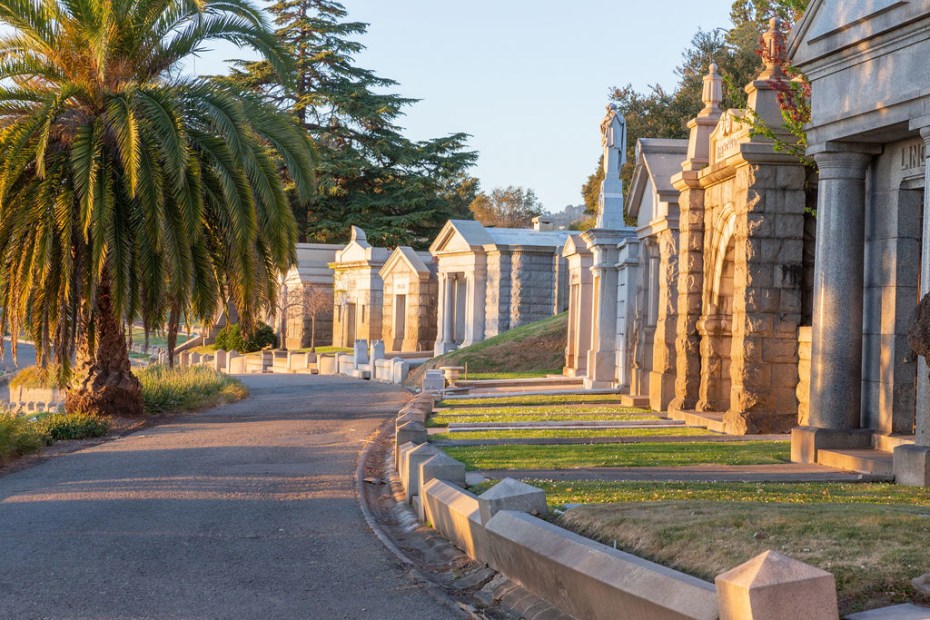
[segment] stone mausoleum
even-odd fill
[[[311,332],[314,323],[310,304],[321,309],[316,313],[315,328],[315,341],[318,345],[331,343],[333,336],[333,271],[330,266],[341,246],[328,244],[298,243],[296,247],[297,263],[286,274],[280,294],[286,311],[285,346],[289,349],[308,348],[313,340]]]
[[[395,352],[432,351],[436,338],[438,284],[436,263],[429,252],[417,252],[405,245],[395,249],[380,271],[383,287],[382,334],[387,351]]]
[[[639,241],[640,285],[633,301],[634,318],[629,356],[631,368],[630,393],[634,399],[648,400],[649,406],[656,411],[665,411],[675,393],[678,262],[679,193],[671,183],[672,176],[678,172],[687,153],[688,140],[660,139],[640,139],[636,147],[636,160],[626,208],[627,216],[636,221],[636,233]]]
[[[853,2],[836,0],[813,0],[787,47],[792,61],[809,78],[812,88],[812,120],[808,130],[809,152],[818,164],[817,243],[811,353],[809,422],[792,433],[792,459],[799,462],[815,462],[884,474],[894,473],[898,483],[922,485],[930,484],[930,386],[926,364],[912,353],[906,340],[919,299],[930,291],[930,215],[924,205],[930,171],[926,151],[930,133],[930,0]]]
[[[635,296],[640,287],[639,248],[634,229],[623,225],[623,189],[619,171],[625,162],[626,124],[614,105],[609,105],[600,126],[603,152],[604,179],[600,188],[596,221],[594,227],[572,238],[562,252],[570,267],[569,322],[564,375],[584,377],[588,389],[616,389],[629,394],[632,367]]]
[[[356,340],[365,340],[370,343],[382,339],[383,283],[380,272],[390,254],[389,249],[373,247],[368,243],[364,230],[352,225],[350,242],[336,253],[335,259],[330,265],[333,271],[334,310],[333,317],[333,346],[353,348]]]
[[[772,60],[784,44],[780,30],[775,23],[763,39],[769,50],[765,70],[747,87],[748,109],[721,111],[722,83],[715,66],[705,79],[704,108],[691,123],[687,157],[671,182],[680,193],[678,316],[676,351],[677,375],[675,397],[669,407],[670,416],[712,426],[733,434],[785,432],[797,424],[798,398],[799,330],[802,318],[806,168],[795,155],[777,152],[770,139],[749,131],[754,117],[788,140],[777,97],[776,82],[787,79]]]
[[[524,324],[544,319],[566,309],[568,277],[566,263],[561,254],[570,232],[553,230],[552,224],[545,218],[536,218],[533,229],[519,229],[486,227],[475,221],[451,220],[444,226],[430,248],[430,253],[436,258],[438,273],[438,331],[433,352],[438,355],[479,342]]]

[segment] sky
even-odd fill
[[[534,189],[545,209],[555,212],[570,204],[581,204],[580,186],[594,170],[600,153],[600,124],[611,87],[631,83],[640,91],[655,83],[671,89],[677,81],[673,71],[697,28],[708,30],[727,26],[731,0],[612,0],[576,0],[572,2],[545,0],[343,0],[351,20],[369,22],[369,32],[360,40],[367,48],[357,59],[359,65],[400,83],[392,90],[403,96],[420,99],[400,122],[412,139],[425,139],[462,131],[471,135],[468,146],[479,153],[479,162],[471,171],[486,192],[498,186],[516,185]],[[213,66],[217,58],[242,56],[219,45],[204,63]]]

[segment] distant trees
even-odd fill
[[[471,203],[469,208],[477,221],[486,226],[490,226],[506,228],[521,228],[530,226],[533,218],[542,214],[543,209],[533,190],[514,186],[509,186],[505,188],[494,188],[490,194],[483,192],[479,193]]]
[[[410,245],[424,248],[448,219],[468,217],[468,206],[477,194],[477,181],[466,174],[478,157],[466,147],[467,135],[461,132],[418,142],[406,138],[396,124],[404,109],[417,101],[387,92],[397,84],[355,64],[354,57],[365,47],[355,39],[368,31],[365,23],[346,21],[347,11],[340,3],[329,0],[275,0],[267,7],[277,26],[276,36],[288,49],[296,64],[297,79],[290,87],[282,88],[274,78],[272,65],[265,61],[240,63],[231,80],[272,96],[281,108],[290,110],[307,130],[317,146],[316,195],[312,205],[293,204],[303,240],[331,243],[347,241],[349,223],[363,223],[370,242],[381,246]]]
[[[785,20],[786,26],[802,16],[808,0],[734,0],[731,9],[731,28],[711,31],[699,30],[683,53],[682,62],[676,70],[679,82],[671,93],[658,85],[651,86],[647,92],[640,92],[630,84],[611,88],[609,99],[618,105],[627,123],[627,162],[620,173],[627,192],[635,165],[635,146],[639,138],[688,138],[687,122],[699,112],[703,105],[701,99],[703,80],[711,63],[716,63],[724,82],[724,108],[740,108],[746,105],[745,85],[757,76],[763,67],[759,52],[762,33],[767,29],[769,19],[776,16]],[[582,186],[582,194],[589,209],[596,204],[601,179],[596,171]]]

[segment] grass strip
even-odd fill
[[[556,429],[548,430],[518,430],[449,432],[430,435],[431,440],[440,440],[447,441],[462,440],[539,439],[576,438],[581,439],[590,438],[613,437],[621,438],[632,437],[704,436],[714,434],[700,428],[684,428],[672,426],[668,428],[638,428],[563,430]]]
[[[728,465],[748,465],[781,464],[790,462],[790,441],[755,441],[731,443],[696,442],[685,443],[591,444],[577,445],[520,445],[464,446],[443,448],[450,456],[462,462],[471,470],[574,469],[588,467],[669,467],[703,464]]]
[[[549,395],[542,394],[538,395],[510,396],[479,398],[473,398],[449,399],[439,402],[437,406],[446,407],[479,406],[484,407],[510,405],[547,405],[570,404],[599,403],[613,403],[619,405],[620,397],[616,394],[599,394]]]
[[[140,370],[137,375],[142,385],[142,398],[147,413],[161,413],[190,411],[214,406],[242,399],[248,395],[248,391],[240,381],[232,377],[203,366],[191,366],[170,368],[161,364]]]

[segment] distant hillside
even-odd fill
[[[473,345],[433,359],[411,372],[406,384],[413,387],[419,387],[426,370],[446,366],[467,366],[469,373],[524,372],[547,372],[560,375],[563,367],[567,333],[567,312],[553,317],[517,328]]]

